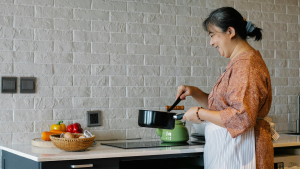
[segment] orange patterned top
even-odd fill
[[[255,134],[256,156],[256,165],[258,169],[268,169],[274,167],[274,157],[273,146],[271,138],[270,127],[266,121],[262,120],[257,121],[257,117],[265,117],[268,115],[272,101],[272,92],[270,76],[266,65],[259,52],[259,51],[250,50],[242,53],[236,56],[230,61],[225,70],[220,77],[208,97],[208,109],[213,110],[220,111],[221,120],[233,138],[234,138],[244,133],[251,128],[254,127]]]

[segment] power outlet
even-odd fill
[[[99,111],[87,111],[87,125],[88,127],[101,126],[101,112]]]

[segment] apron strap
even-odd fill
[[[277,141],[280,136],[276,131],[275,128],[274,130],[275,125],[276,124],[272,123],[272,119],[268,117],[263,117],[265,118],[261,117],[257,117],[257,120],[263,120],[267,121],[270,126],[271,137],[272,137],[274,141]]]

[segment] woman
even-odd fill
[[[179,86],[176,98],[184,99],[188,96],[192,96],[202,107],[191,107],[185,114],[182,119],[197,123],[201,120],[207,120],[205,131],[206,142],[204,153],[204,167],[207,169],[251,169],[255,168],[264,169],[274,168],[274,155],[269,123],[263,118],[267,116],[271,106],[272,98],[272,93],[270,77],[268,70],[259,52],[250,46],[245,39],[248,37],[255,37],[256,42],[262,39],[261,29],[252,24],[244,19],[238,11],[230,7],[223,7],[212,12],[207,19],[203,22],[203,26],[210,36],[210,45],[217,49],[221,56],[230,59],[229,63],[213,88],[211,94],[206,94],[199,89],[193,86]]]

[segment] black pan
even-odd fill
[[[170,112],[181,100],[179,96],[178,98],[175,102],[167,111],[167,112],[162,111],[144,110],[139,110],[138,121],[138,125],[141,127],[159,128],[164,129],[174,129],[175,125],[175,120],[180,120],[183,118],[184,114],[185,113],[177,115],[174,113]]]

